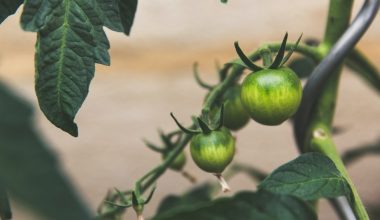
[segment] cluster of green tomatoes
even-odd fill
[[[302,96],[302,87],[301,82],[297,75],[290,69],[283,66],[288,59],[295,48],[292,49],[284,59],[284,54],[287,38],[287,33],[273,62],[271,54],[267,54],[264,60],[264,67],[256,66],[242,51],[237,43],[235,43],[236,50],[244,66],[253,72],[246,76],[241,85],[237,84],[230,86],[221,99],[220,107],[212,108],[209,114],[214,118],[216,114],[220,117],[218,125],[212,126],[205,117],[197,118],[198,130],[192,130],[185,128],[172,116],[182,130],[193,135],[190,144],[190,150],[192,158],[198,167],[207,172],[214,174],[219,180],[224,191],[228,191],[229,189],[221,174],[233,159],[235,152],[235,139],[230,131],[236,131],[242,128],[252,119],[261,124],[266,125],[279,125],[292,116],[297,110],[300,104]],[[185,164],[185,156],[183,152],[176,157],[171,166],[173,169],[180,170]],[[295,46],[299,43],[300,37]]]

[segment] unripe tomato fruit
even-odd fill
[[[225,128],[220,128],[222,129],[212,131],[207,134],[201,133],[196,135],[192,137],[190,145],[190,149],[191,155],[194,161],[198,167],[207,172],[218,174],[222,173],[223,171],[232,160],[234,156],[235,152],[235,141],[230,132],[230,131]]]
[[[245,78],[242,84],[241,95],[241,100],[244,106],[254,120],[265,125],[279,125],[293,115],[297,110],[301,101],[302,95],[302,87],[301,82],[295,73],[290,69],[286,67],[282,67],[278,69],[265,69],[252,73]]]
[[[170,168],[173,170],[177,171],[181,171],[186,163],[186,156],[184,152],[180,152],[182,153],[178,154],[176,158],[172,162],[169,167]],[[165,159],[169,155],[167,154],[162,154],[162,158]]]
[[[250,118],[250,116],[243,105],[241,101],[240,95],[241,91],[241,86],[236,85],[227,90],[223,97],[224,103],[224,123],[223,125],[228,128],[235,131],[238,130],[243,127],[247,124]]]

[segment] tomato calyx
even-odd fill
[[[184,127],[177,119],[174,115],[173,113],[169,113],[179,128],[185,133],[192,135],[196,135],[201,133],[206,134],[208,134],[215,130],[219,130],[223,126],[224,112],[224,108],[223,104],[220,108],[220,111],[216,118],[217,118],[217,123],[209,122],[205,113],[200,117],[195,118],[197,123],[196,122],[198,128],[194,129]],[[214,126],[211,124],[215,124]]]
[[[199,86],[206,89],[210,91],[211,90],[216,86],[210,85],[202,80],[200,77],[198,69],[198,65],[199,66],[197,62],[196,61],[193,65],[193,73],[195,80]]]
[[[167,160],[166,159],[170,154],[175,147],[179,144],[182,139],[183,133],[181,130],[179,130],[166,134],[160,129],[158,130],[163,146],[158,146],[144,139],[143,140],[146,146],[150,148],[152,150],[161,154],[163,160]],[[176,157],[170,164],[168,167],[169,168],[174,171],[179,172],[181,173],[183,177],[184,177],[192,183],[194,183],[197,181],[196,178],[186,171],[184,169],[185,164],[186,166],[187,159],[186,155],[184,151],[181,151]]]
[[[302,37],[302,33],[300,36],[293,47],[291,48],[290,48],[289,52],[285,55],[286,46],[288,37],[288,33],[286,33],[283,39],[279,49],[274,60],[270,65],[268,61],[271,56],[271,52],[270,51],[260,55],[264,58],[264,67],[261,67],[253,63],[249,57],[243,52],[239,45],[237,41],[234,43],[235,49],[238,55],[242,62],[236,62],[234,63],[244,67],[251,70],[251,71],[256,72],[265,69],[277,69],[282,67],[289,59],[297,47]]]
[[[135,190],[131,190],[126,192],[122,192],[115,188],[116,191],[118,196],[118,200],[119,200],[124,204],[118,204],[118,203],[106,200],[105,202],[113,206],[125,209],[126,208],[132,207],[136,213],[137,217],[138,220],[144,220],[143,214],[144,206],[150,202],[151,198],[152,198],[156,188],[154,184],[150,193],[146,199],[141,196],[140,190],[136,186]]]

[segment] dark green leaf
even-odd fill
[[[95,62],[108,65],[109,63],[109,56],[108,52],[109,44],[105,34],[103,30],[102,21],[97,11],[97,6],[94,1],[80,0],[73,1],[69,0],[60,1],[54,0],[38,0],[30,1],[25,1],[24,10],[21,19],[22,26],[25,30],[38,32],[35,60],[36,64],[36,91],[40,106],[43,112],[52,123],[74,136],[78,135],[77,125],[74,122],[75,116],[85,99],[88,93],[89,85],[95,70]]]
[[[380,92],[380,73],[376,66],[371,63],[366,56],[359,51],[360,50],[354,49],[348,56],[345,61],[345,64],[356,73],[361,77],[378,92]]]
[[[9,16],[15,13],[16,11],[23,2],[23,0],[1,0],[0,3],[0,24]]]
[[[10,204],[7,192],[2,182],[0,185],[0,219],[3,220],[7,220],[12,218],[12,213]]]
[[[180,207],[184,207],[193,205],[195,203],[211,201],[211,195],[213,188],[212,184],[206,183],[201,185],[200,185],[188,191],[188,192],[181,196],[177,196],[171,195],[168,196],[162,200],[156,214],[161,214],[166,212]]]
[[[301,57],[293,59],[292,59],[288,66],[290,68],[298,75],[298,77],[302,79],[305,78],[309,77],[312,72],[316,66],[316,63],[311,59],[307,57]]]
[[[227,0],[221,0],[222,3],[227,3],[229,1]]]
[[[4,186],[15,199],[47,219],[62,220],[86,220],[91,218],[87,208],[76,194],[72,186],[61,170],[60,166],[55,156],[39,136],[32,123],[32,111],[29,105],[15,95],[4,85],[0,83],[0,98],[1,102],[0,109],[0,179]]]
[[[138,2],[138,0],[119,0],[119,4],[121,20],[124,28],[124,33],[128,35],[130,34],[130,31],[133,24],[136,11]]]
[[[129,36],[131,28],[132,27],[137,7],[138,1],[136,0],[97,0],[99,11],[102,15],[103,21],[105,26],[115,31],[123,32]]]
[[[300,156],[294,160],[287,163],[281,166],[271,173],[259,186],[260,189],[264,189],[278,194],[293,195],[299,197],[305,200],[315,200],[323,197],[328,198],[338,197],[344,195],[350,198],[351,196],[351,190],[345,178],[341,174],[332,161],[327,157],[319,153],[308,153]]]
[[[252,219],[265,220],[312,220],[317,219],[315,212],[307,203],[293,196],[278,195],[263,191],[257,192],[243,192],[238,194],[231,198],[223,198],[208,202],[194,203],[187,206],[178,207],[162,214],[154,217],[153,220],[195,220],[248,220]]]

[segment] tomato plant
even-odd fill
[[[378,12],[380,0],[366,0],[355,19],[351,20],[354,0],[330,0],[325,35],[321,40],[289,41],[287,32],[281,42],[265,43],[246,55],[235,41],[237,58],[217,68],[218,83],[210,85],[201,80],[194,64],[195,81],[208,92],[199,113],[192,117],[192,124],[186,128],[171,114],[178,129],[166,133],[159,130],[160,144],[144,140],[146,146],[161,156],[162,162],[135,181],[134,186],[125,190],[113,189],[108,192],[95,214],[87,206],[77,194],[57,163],[55,155],[37,133],[33,124],[31,107],[0,81],[0,219],[12,219],[12,209],[8,194],[26,205],[45,219],[64,220],[81,220],[94,219],[115,220],[122,219],[127,210],[133,209],[139,220],[143,219],[144,207],[148,205],[154,196],[156,184],[168,168],[179,172],[196,186],[181,196],[168,196],[161,203],[152,220],[190,219],[211,220],[215,219],[242,220],[252,219],[311,220],[318,218],[318,200],[327,198],[341,219],[369,220],[368,212],[345,166],[358,158],[368,154],[380,153],[379,142],[340,154],[333,139],[334,127],[333,122],[342,67],[347,66],[370,84],[376,91],[380,93],[380,71],[355,47],[371,24]],[[37,0],[33,1],[1,0],[0,5],[0,24],[22,6],[21,26],[24,31],[36,32],[35,61],[35,87],[40,109],[51,123],[76,138],[79,134],[75,118],[88,93],[90,82],[94,76],[95,64],[111,65],[108,50],[110,45],[103,27],[129,35],[137,7],[137,0]],[[254,164],[240,164],[234,157],[237,150],[244,152],[236,141],[238,132],[248,123],[249,117],[264,125],[279,125],[291,117],[297,146],[301,155],[268,173],[255,168]],[[251,189],[221,198],[215,198],[220,191],[226,192],[230,190],[227,180],[239,173],[246,173],[258,182],[256,190]],[[183,170],[187,162],[193,162],[203,171],[215,175],[219,183],[196,184],[195,178]],[[185,148],[189,145],[192,160],[186,159]],[[257,65],[256,61],[263,61],[263,66]],[[306,79],[303,88],[300,79]],[[294,52],[298,57],[291,57]],[[233,137],[231,130],[236,131]]]

